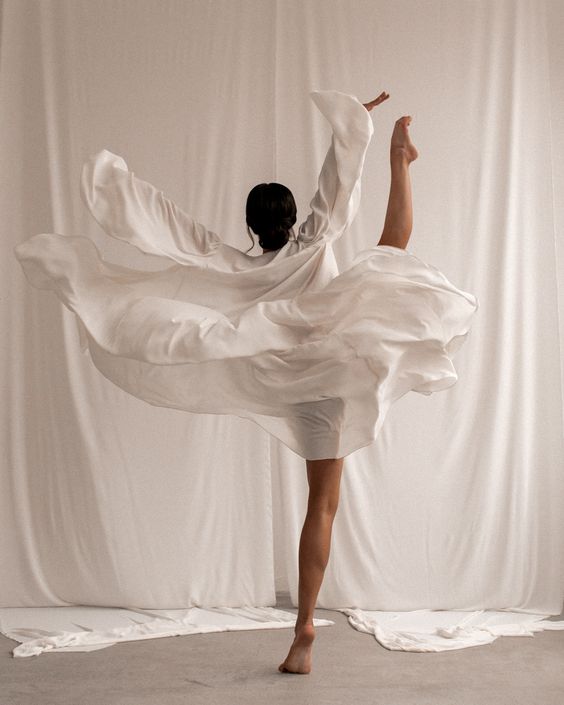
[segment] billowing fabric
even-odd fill
[[[218,235],[192,219],[153,185],[136,177],[121,157],[104,149],[90,158],[82,169],[81,196],[107,235],[124,240],[172,265],[163,271],[148,272],[104,261],[91,239],[43,232],[18,245],[15,251],[31,284],[52,291],[78,316],[92,360],[101,373],[127,392],[154,405],[201,413],[232,414],[253,420],[305,459],[342,457],[370,443],[376,437],[391,404],[410,390],[427,395],[450,387],[458,380],[452,359],[468,335],[478,302],[475,296],[456,287],[436,268],[404,249],[378,245],[358,253],[350,267],[339,274],[331,244],[346,231],[357,211],[360,199],[362,167],[373,130],[370,114],[355,97],[335,91],[312,91],[311,97],[334,131],[308,217],[284,248],[253,257],[225,244]]]

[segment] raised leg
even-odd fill
[[[390,245],[404,249],[407,245],[411,234],[413,222],[412,196],[409,169],[409,164],[418,157],[418,153],[410,138],[408,128],[411,121],[411,116],[405,116],[396,121],[391,141],[390,150],[391,181],[389,198],[383,231],[378,245]]]
[[[282,672],[305,674],[311,672],[311,653],[315,632],[313,624],[314,609],[329,558],[333,521],[338,507],[341,477],[344,459],[306,460],[309,491],[307,511],[300,538],[299,558],[298,612],[295,628],[295,637],[287,657],[279,667]]]

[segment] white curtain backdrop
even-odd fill
[[[374,111],[375,132],[365,164],[362,205],[353,226],[333,247],[340,267],[349,265],[357,251],[376,244],[382,228],[389,188],[388,145],[395,119],[409,113],[420,159],[413,164],[414,228],[409,248],[481,301],[471,335],[457,357],[458,384],[429,398],[409,393],[394,405],[376,442],[346,458],[331,557],[317,606],[397,611],[506,609],[559,615],[564,591],[564,515],[563,430],[564,252],[564,4],[556,0],[130,0],[4,0],[1,22],[1,184],[2,447],[0,475],[0,605],[5,607],[87,605],[157,609],[275,604],[275,590],[287,589],[297,604],[297,547],[307,499],[305,461],[248,420],[225,416],[197,415],[150,406],[124,393],[99,374],[80,349],[75,318],[54,296],[31,288],[13,254],[13,246],[38,232],[89,235],[107,259],[155,268],[154,259],[105,236],[79,200],[81,163],[102,147],[123,156],[133,172],[154,184],[233,247],[248,249],[243,203],[253,184],[276,180],[292,188],[303,221],[329,141],[329,130],[308,97],[309,90],[332,88],[369,100],[385,89],[392,97]]]

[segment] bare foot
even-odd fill
[[[278,668],[279,671],[288,673],[307,674],[311,672],[311,660],[312,646],[315,636],[315,632],[313,624],[308,624],[296,628],[295,634],[295,638],[290,648],[288,655],[283,663]]]
[[[390,149],[391,155],[398,154],[402,154],[406,157],[408,162],[414,161],[418,156],[418,152],[417,150],[411,141],[408,128],[412,120],[411,116],[403,116],[396,121],[392,136]]]

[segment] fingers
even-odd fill
[[[375,106],[380,104],[391,96],[387,92],[383,91],[379,96],[365,104],[363,104],[365,108],[369,111]]]
[[[381,103],[390,97],[389,94],[384,91],[379,95],[379,96],[372,101],[371,100],[370,104],[377,105]]]

